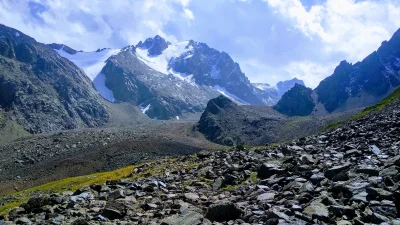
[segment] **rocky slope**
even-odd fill
[[[278,82],[276,85],[278,92],[278,96],[282,97],[285,93],[291,89],[297,84],[304,86],[305,86],[304,82],[302,80],[295,78],[294,78],[290,80],[282,81]]]
[[[309,116],[303,117],[289,117],[280,113],[269,106],[264,106],[238,105],[223,96],[219,96],[218,98],[210,100],[198,123],[197,128],[208,140],[225,145],[237,145],[241,144],[256,145],[263,145],[286,141],[312,134],[320,130],[327,125],[335,122],[344,120],[359,113],[362,109],[357,109],[341,113],[337,113],[322,117]],[[300,89],[308,91],[304,86],[296,85]]]
[[[142,165],[133,169],[131,178],[83,187],[74,192],[57,193],[50,195],[38,195],[31,197],[28,202],[12,210],[5,219],[5,224],[14,223],[27,224],[31,223],[110,224],[161,224],[165,225],[200,224],[390,224],[400,224],[400,138],[400,101],[396,100],[381,111],[373,111],[360,119],[350,121],[333,130],[307,137],[271,148],[265,147],[250,149],[240,147],[225,151],[203,152],[194,156],[155,162]]]
[[[262,104],[273,105],[279,100],[280,94],[284,89],[294,85],[298,80],[287,82],[279,88],[266,89],[258,85],[251,84],[236,62],[225,52],[220,52],[204,44],[190,40],[176,43],[170,43],[158,35],[153,38],[149,38],[135,46],[129,46],[122,49],[100,49],[94,52],[81,52],[64,45],[54,44],[49,45],[62,56],[70,60],[84,71],[92,81],[98,93],[110,102],[128,102],[139,105],[147,116],[154,119],[176,119],[187,113],[201,113],[210,99],[222,94],[240,104]]]
[[[305,86],[304,82],[303,81],[296,78],[292,78],[294,79],[279,82],[274,86],[264,83],[252,83],[258,96],[261,96],[264,103],[265,104],[270,106],[274,105],[280,100],[284,93],[285,93],[297,84],[299,84]]]
[[[291,116],[305,116],[310,115],[313,110],[315,106],[312,96],[312,89],[311,89],[299,84],[295,84],[295,86],[285,93],[279,101],[273,108],[279,112],[286,115]]]
[[[343,61],[337,66],[332,75],[323,80],[314,90],[313,94],[316,106],[314,111],[318,111],[317,114],[323,114],[348,110],[361,107],[365,107],[373,105],[377,103],[391,93],[394,89],[400,85],[400,28],[392,37],[389,41],[383,41],[378,50],[372,53],[360,62],[353,64]],[[291,104],[285,107],[290,108]]]
[[[104,124],[108,119],[108,114],[104,106],[101,102],[101,98],[92,87],[91,82],[83,72],[71,62],[60,56],[49,47],[43,44],[37,42],[32,38],[14,29],[1,25],[0,27],[0,108],[4,110],[7,118],[20,124],[27,131],[34,133],[86,127],[94,127]]]
[[[318,101],[323,104],[328,112],[336,110],[344,110],[352,106],[346,103],[352,102],[352,99],[357,98],[357,103],[362,106],[368,106],[376,103],[391,92],[395,88],[400,84],[400,28],[389,41],[383,41],[379,49],[368,56],[363,60],[353,65],[345,61],[341,62],[339,66],[335,70],[334,74],[321,82],[319,86],[315,90],[318,95]]]

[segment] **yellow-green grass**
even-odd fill
[[[333,129],[337,127],[343,123],[349,121],[360,119],[367,115],[368,114],[374,111],[379,111],[383,109],[390,104],[399,99],[400,99],[400,88],[396,88],[392,93],[377,104],[366,108],[362,112],[355,116],[347,120],[343,121],[335,122],[337,123],[330,124],[322,129],[320,132],[323,132],[328,130]]]
[[[38,186],[25,190],[14,193],[10,195],[0,197],[0,203],[4,205],[0,205],[0,215],[5,216],[14,208],[19,206],[29,200],[29,198],[35,194],[42,193],[46,194],[63,192],[68,191],[75,191],[83,186],[95,184],[103,184],[108,180],[122,180],[120,179],[135,180],[164,173],[167,171],[171,172],[173,171],[185,169],[191,169],[201,164],[202,163],[196,161],[195,154],[187,161],[181,162],[175,158],[167,159],[163,159],[141,164],[136,166],[137,168],[141,167],[145,164],[147,164],[141,172],[133,173],[135,166],[129,166],[112,171],[92,174],[84,176],[72,177],[63,179]]]
[[[102,184],[109,180],[116,180],[126,178],[130,176],[134,167],[135,166],[129,166],[109,172],[105,172],[82,176],[67,178],[45,184],[15,193],[11,195],[0,197],[4,199],[9,199],[4,205],[0,206],[0,215],[4,216],[8,214],[10,210],[28,201],[32,194],[37,193],[52,193],[68,191],[74,191],[85,185],[98,184]]]

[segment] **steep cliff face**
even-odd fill
[[[290,116],[306,116],[310,114],[315,106],[312,97],[312,89],[311,89],[299,84],[295,84],[295,86],[284,94],[277,104],[272,108],[283,114]]]
[[[372,53],[363,60],[353,65],[345,61],[341,62],[332,75],[321,82],[319,86],[315,90],[318,96],[318,101],[323,104],[325,108],[329,113],[339,109],[343,110],[350,109],[355,106],[359,107],[364,106],[368,106],[376,103],[381,100],[398,86],[400,85],[400,30],[398,30],[389,41],[384,41],[378,50]],[[349,102],[356,102],[356,104],[349,104]]]
[[[208,140],[225,145],[239,145],[243,144],[257,146],[288,141],[308,135],[319,131],[329,124],[344,120],[357,114],[362,110],[354,110],[343,113],[335,113],[324,117],[302,116],[296,116],[290,117],[280,113],[270,106],[262,105],[238,105],[224,96],[220,96],[217,98],[210,100],[199,121],[196,127]],[[308,96],[312,89],[308,89],[301,85],[297,85],[288,92],[296,93],[300,89],[300,93]],[[294,108],[303,110],[304,105],[307,110],[312,109],[308,104],[309,98],[307,97],[305,102],[298,105],[302,107]]]
[[[107,60],[106,64],[101,73],[104,74],[106,79],[105,84],[113,93],[116,100],[126,102],[131,102],[140,106],[145,114],[151,118],[156,119],[178,119],[183,113],[192,113],[201,112],[204,108],[208,100],[219,95],[213,88],[203,85],[195,85],[189,78],[181,79],[171,74],[164,74],[151,68],[139,59],[135,46],[130,46],[123,49],[117,54],[111,57]]]
[[[318,114],[323,114],[344,111],[374,105],[391,93],[394,89],[400,85],[400,28],[392,37],[389,41],[384,41],[378,50],[372,53],[360,62],[353,64],[343,60],[335,69],[332,75],[320,82],[311,95],[317,107],[313,109]],[[288,109],[294,106],[294,101],[285,102],[281,101],[279,107]],[[299,101],[304,100],[304,95],[299,95]],[[313,112],[313,110],[306,110],[304,112]]]
[[[188,75],[192,75],[195,82],[200,85],[204,85],[213,87],[218,90],[224,89],[227,92],[244,103],[253,104],[263,104],[261,98],[254,92],[253,87],[248,79],[241,70],[239,64],[233,61],[231,57],[226,52],[220,52],[203,43],[199,43],[194,41],[188,41],[186,47],[187,51],[183,54],[170,60],[168,66],[174,71]]]
[[[33,39],[14,29],[1,25],[0,27],[0,107],[5,111],[9,118],[16,121],[20,124],[28,131],[34,133],[82,127],[93,127],[98,126],[106,122],[108,118],[108,114],[105,108],[101,103],[101,99],[92,86],[91,82],[81,70],[68,60],[59,56],[54,50],[47,46],[37,42]]]

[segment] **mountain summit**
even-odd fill
[[[87,52],[77,51],[67,46],[60,44],[53,44],[49,45],[60,55],[70,60],[84,71],[92,81],[98,92],[106,99],[112,102],[129,102],[138,105],[147,116],[153,119],[177,119],[189,113],[200,113],[205,109],[207,102],[221,94],[239,104],[255,104],[260,105],[265,104],[272,105],[276,103],[279,97],[276,91],[270,93],[259,89],[252,85],[240,68],[239,64],[233,61],[227,53],[218,51],[203,43],[196,42],[192,40],[172,43],[158,35],[140,42],[135,46],[130,46],[120,49],[104,49],[93,52]]]

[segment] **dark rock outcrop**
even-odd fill
[[[291,116],[305,116],[310,115],[315,105],[312,98],[312,89],[306,87],[302,85],[296,83],[294,87],[285,93],[279,101],[273,108],[279,112],[286,115]]]
[[[77,128],[82,127],[95,127],[104,124],[108,119],[108,114],[104,106],[102,105],[100,97],[93,88],[91,82],[83,72],[72,63],[66,59],[61,57],[52,49],[46,45],[37,42],[33,39],[14,29],[1,25],[0,27],[0,106],[6,113],[9,118],[17,122],[23,126],[25,130],[34,133]]]

